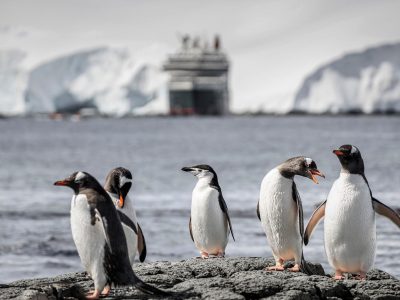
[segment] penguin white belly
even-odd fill
[[[128,254],[131,265],[133,266],[135,257],[137,252],[138,252],[138,237],[136,233],[128,226],[122,223],[124,232],[126,238],[128,250]],[[134,208],[128,196],[126,196],[125,200],[125,204],[123,208],[116,206],[117,210],[118,210],[125,214],[135,225],[138,231],[138,227],[136,213]],[[119,200],[112,196],[113,203],[114,202]]]
[[[107,281],[103,264],[104,260],[104,249],[106,242],[102,223],[97,219],[95,225],[91,225],[91,219],[90,208],[85,195],[80,194],[76,196],[74,195],[71,202],[71,226],[73,239],[82,263],[85,269],[93,279],[95,284],[95,288],[101,291],[104,287]]]
[[[300,234],[298,214],[296,203],[293,199],[292,192],[293,181],[282,176],[277,169],[273,169],[263,179],[260,192],[259,209],[262,226],[267,236],[268,242],[276,259],[281,259],[285,260],[294,259],[299,263],[302,255],[302,239]]]
[[[331,266],[336,270],[355,273],[360,271],[367,272],[374,264],[376,244],[376,236],[375,213],[372,206],[372,202],[369,189],[365,181],[361,175],[353,174],[341,173],[339,178],[334,183],[328,197],[325,210],[324,230],[325,248],[328,260]]]
[[[216,255],[220,251],[224,252],[228,241],[228,227],[226,218],[220,207],[218,199],[219,194],[217,190],[212,188],[207,184],[202,184],[200,179],[193,192],[191,211],[191,222],[193,238],[196,246],[200,251],[205,252],[212,255]]]

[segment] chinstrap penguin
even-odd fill
[[[127,249],[127,245],[121,222],[113,203],[110,197],[96,179],[86,172],[75,172],[66,179],[55,182],[54,185],[70,187],[74,192],[71,203],[71,223],[72,235],[83,266],[94,281],[95,290],[87,296],[87,299],[98,299],[101,292],[108,295],[109,289],[102,290],[107,286],[113,284],[117,286],[133,285],[140,290],[146,293],[155,295],[166,296],[170,294],[145,283],[136,276],[131,267],[128,256]]]
[[[329,263],[335,271],[335,280],[343,279],[343,273],[347,273],[358,274],[356,278],[365,280],[367,271],[373,267],[375,257],[376,245],[376,235],[375,212],[387,217],[400,227],[400,218],[397,213],[373,197],[367,180],[364,171],[364,163],[360,152],[357,147],[350,145],[343,145],[338,149],[332,151],[338,158],[341,164],[341,169],[339,177],[333,184],[326,201],[321,204],[314,212],[306,228],[304,241],[307,246],[313,230],[320,220],[324,217],[324,238],[326,255]]]
[[[261,184],[260,195],[259,201],[257,205],[257,215],[265,232],[275,260],[275,266],[267,267],[266,270],[284,271],[284,261],[294,259],[294,266],[288,270],[295,272],[301,271],[309,273],[303,257],[303,237],[304,229],[302,203],[294,181],[294,176],[298,175],[306,177],[318,183],[316,176],[326,177],[317,169],[316,163],[310,158],[300,156],[289,159],[273,169],[266,174]]]
[[[128,252],[131,265],[133,265],[137,251],[139,254],[139,259],[142,263],[146,257],[146,245],[144,236],[141,228],[137,220],[136,212],[132,201],[128,195],[132,185],[132,174],[127,168],[118,167],[111,170],[107,176],[105,183],[104,188],[112,199],[117,210],[122,223],[126,239],[127,240]]]
[[[210,165],[198,165],[190,167],[183,167],[181,171],[189,172],[199,179],[192,193],[191,216],[189,222],[189,227],[190,235],[196,247],[200,252],[201,258],[207,258],[211,255],[220,257],[224,257],[229,237],[229,232],[231,232],[232,237],[235,241],[227,206],[222,194],[221,186],[220,188],[217,175]]]

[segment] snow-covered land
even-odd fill
[[[296,94],[292,111],[297,111],[309,113],[334,113],[359,112],[366,113],[391,112],[400,112],[400,43],[370,48],[361,52],[348,54],[319,68],[305,79],[301,87]]]

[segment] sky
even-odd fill
[[[186,33],[210,39],[217,33],[222,37],[222,45],[231,60],[230,86],[232,95],[231,107],[233,111],[256,110],[294,94],[306,76],[320,66],[352,51],[361,51],[367,47],[400,41],[400,1],[376,0],[353,1],[297,0],[261,1],[257,0],[247,1],[230,0],[226,1],[158,0],[112,0],[103,1],[81,0],[38,0],[34,1],[10,0],[0,0],[0,49],[22,49],[28,53],[25,63],[30,68],[42,62],[80,50],[102,46],[127,47],[137,56],[155,63],[161,63],[168,53],[175,51],[179,45],[178,35]]]

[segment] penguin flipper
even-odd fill
[[[395,211],[378,200],[374,198],[372,198],[372,201],[373,207],[376,213],[377,213],[388,218],[389,219],[400,228],[400,216]]]
[[[235,239],[232,228],[231,221],[229,215],[227,206],[225,201],[222,195],[222,191],[220,189],[219,191],[219,195],[218,199],[221,210],[222,210],[226,217],[229,225],[230,232],[234,241],[235,241]]]
[[[297,187],[294,181],[293,180],[292,191],[292,195],[293,199],[296,203],[299,221],[299,229],[303,242],[304,240],[304,224],[303,211],[301,199],[297,189]],[[304,255],[303,250],[301,254],[300,271],[308,275],[312,275],[312,272],[308,266],[304,258]]]
[[[192,241],[194,242],[194,240],[192,230],[191,222],[191,218],[190,216],[189,223],[189,230]]]
[[[138,244],[139,258],[140,262],[143,262],[145,260],[147,253],[146,244],[144,236],[140,226],[138,222]]]
[[[301,199],[296,186],[295,182],[293,180],[292,191],[292,196],[294,201],[295,201],[297,208],[298,215],[299,221],[299,228],[300,234],[303,240],[304,232],[304,228],[303,211]]]
[[[106,218],[101,216],[100,211],[99,213],[98,209],[94,209],[95,213],[96,220],[100,220],[99,221],[101,224],[102,231],[104,235],[105,240],[109,248],[111,249],[111,245],[108,233],[107,223]]]
[[[324,202],[319,205],[313,213],[306,227],[304,235],[304,244],[307,245],[314,229],[322,218],[325,216],[325,211],[326,203],[327,201],[325,200]]]
[[[136,226],[134,222],[127,216],[124,213],[119,210],[117,210],[117,212],[120,218],[122,225],[126,226],[136,234],[138,242],[138,246],[137,247],[139,254],[139,259],[142,263],[145,259],[147,254],[145,240],[139,224],[137,224],[138,228],[136,228]]]
[[[258,219],[261,221],[260,213],[259,208],[259,201],[261,200],[258,200],[257,207],[257,211],[256,209]]]
[[[129,217],[119,210],[117,210],[117,212],[122,224],[128,227],[132,230],[133,230],[136,235],[138,235],[138,229],[137,229],[135,224],[134,223]]]

